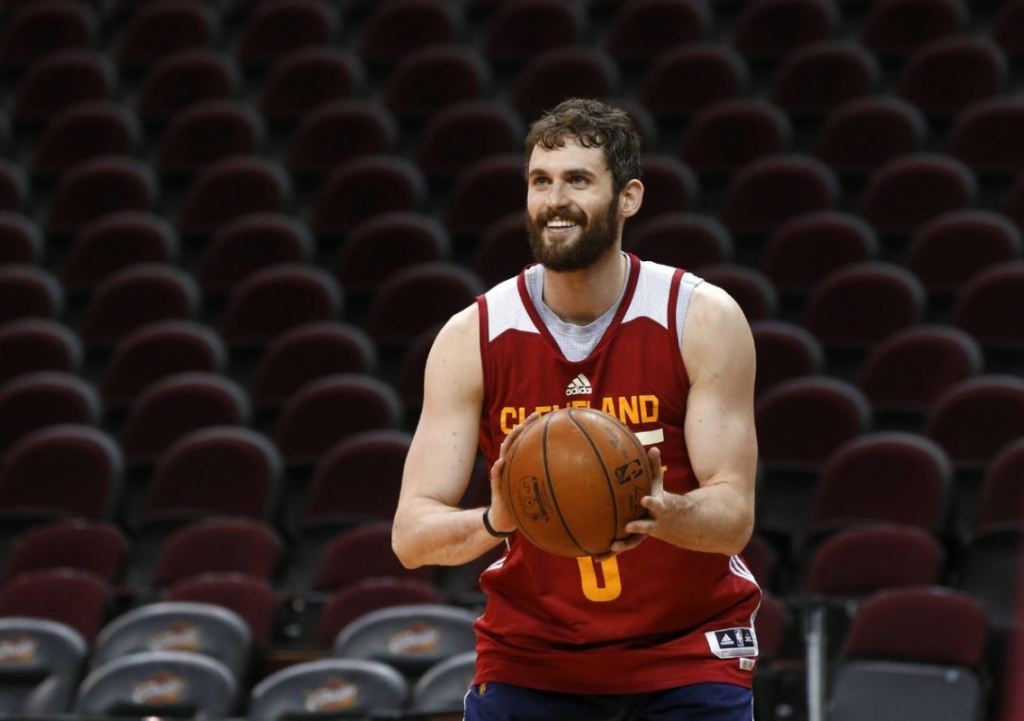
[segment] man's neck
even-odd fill
[[[544,268],[543,300],[546,306],[563,321],[577,325],[587,325],[603,315],[619,299],[628,274],[629,262],[618,246],[612,249],[593,266],[585,270],[566,273],[557,273]]]

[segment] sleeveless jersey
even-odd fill
[[[753,622],[760,600],[760,590],[740,557],[684,550],[652,538],[611,560],[597,563],[589,557],[574,559],[550,555],[514,533],[503,556],[481,574],[481,587],[488,597],[486,610],[477,623],[477,683],[495,681],[550,691],[583,694],[622,694],[643,693],[701,682],[733,683],[750,688],[757,653]],[[667,492],[684,493],[697,487],[684,442],[683,430],[689,384],[680,349],[681,323],[693,276],[676,269],[630,257],[626,289],[611,323],[589,355],[577,362],[567,360],[527,294],[526,271],[478,297],[485,396],[479,441],[489,465],[496,461],[502,439],[531,412],[570,406],[590,406],[610,412],[633,429],[646,444],[660,446]]]

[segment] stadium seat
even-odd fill
[[[66,714],[70,710],[89,649],[85,640],[73,628],[60,622],[22,617],[0,618],[0,647],[5,651],[4,659],[0,664],[0,708],[6,716],[22,715],[37,716]]]
[[[8,210],[0,210],[0,265],[15,264],[37,264],[42,258],[46,245],[46,239],[39,226],[37,221],[32,217]]]
[[[979,100],[957,114],[946,143],[946,151],[977,173],[992,176],[1012,177],[1024,169],[1024,153],[1018,152],[1012,141],[1024,126],[1024,102],[1016,98],[997,97]]]
[[[736,263],[726,263],[702,267],[699,275],[709,282],[725,290],[739,305],[750,323],[774,318],[778,310],[778,293],[771,281],[759,270]]]
[[[635,0],[617,6],[608,21],[602,47],[625,67],[650,65],[663,52],[675,47],[707,39],[712,31],[714,23],[714,14],[710,5],[702,0]]]
[[[470,267],[488,288],[505,279],[516,275],[527,265],[535,261],[528,242],[524,213],[519,209],[495,219],[484,228],[472,252]]]
[[[294,124],[306,114],[328,103],[357,97],[364,84],[365,70],[361,61],[350,52],[336,46],[313,46],[296,50],[281,58],[272,65],[266,78],[261,82],[256,99],[257,107],[271,124]]]
[[[161,600],[167,602],[187,602],[207,604],[222,607],[234,612],[248,624],[257,652],[265,648],[272,639],[279,603],[275,590],[267,580],[237,573],[207,573],[186,578],[167,588],[161,596]]]
[[[21,264],[0,265],[0,323],[31,319],[39,319],[56,321],[63,313],[65,306],[65,292],[59,281],[52,273],[37,265]]]
[[[342,288],[330,274],[316,266],[300,264],[275,264],[254,273],[233,288],[219,325],[219,332],[229,347],[262,346],[284,333],[306,323],[339,321],[345,300]]]
[[[871,175],[859,202],[859,214],[881,234],[907,235],[924,223],[948,211],[969,208],[975,204],[978,194],[978,183],[975,174],[964,164],[948,155],[929,152],[898,156],[878,167]]]
[[[957,0],[884,0],[873,5],[867,14],[860,32],[860,41],[872,52],[885,59],[905,58],[915,50],[933,40],[960,34],[966,27],[970,14],[966,4]]]
[[[379,288],[369,308],[365,329],[378,345],[402,346],[408,344],[421,332],[468,306],[485,290],[482,282],[473,272],[462,266],[445,262],[423,264],[405,269],[395,274]]]
[[[849,101],[868,96],[878,88],[881,78],[881,69],[875,57],[861,45],[847,40],[827,40],[803,45],[786,54],[771,77],[770,100],[785,112],[801,117],[822,117]]]
[[[88,3],[67,2],[62,0],[44,0],[16,8],[5,20],[3,30],[0,34],[0,71],[23,71],[39,61],[61,50],[74,49],[88,49],[96,39],[98,32],[98,20],[94,8]]]
[[[196,275],[200,287],[207,296],[217,296],[227,294],[253,274],[274,265],[312,263],[315,243],[309,227],[297,217],[280,213],[255,213],[242,216],[221,226],[203,247]]]
[[[284,541],[276,530],[267,523],[249,518],[224,516],[207,518],[180,526],[162,541],[147,584],[152,588],[165,588],[185,579],[209,573],[236,573],[272,581],[284,553]]]
[[[813,211],[833,209],[839,198],[839,183],[836,174],[825,164],[809,156],[790,154],[779,154],[754,160],[742,168],[732,177],[723,200],[719,216],[724,225],[734,233],[765,233],[797,215]]]
[[[448,107],[433,115],[416,139],[411,156],[417,167],[431,180],[448,181],[480,159],[501,153],[519,152],[526,133],[519,115],[508,107],[488,101],[465,101]]]
[[[864,351],[893,333],[914,325],[923,318],[927,302],[926,292],[919,280],[901,265],[880,261],[866,261],[842,266],[822,278],[809,292],[802,324],[825,345],[839,350],[846,348]]]
[[[396,148],[399,135],[397,124],[391,112],[377,103],[359,99],[341,99],[323,103],[303,114],[288,143],[284,164],[293,175],[301,178],[326,176],[332,169],[361,156],[389,154]]]
[[[409,691],[408,681],[395,669],[386,663],[348,658],[329,658],[297,663],[275,672],[260,681],[251,691],[247,716],[248,721],[285,721],[298,715],[351,713],[396,714],[404,708]]]
[[[233,58],[229,54],[210,48],[188,48],[170,54],[156,62],[140,81],[134,96],[134,108],[137,115],[143,122],[151,126],[160,126],[182,110],[194,104],[213,99],[228,99],[240,96],[242,84],[242,72]]]
[[[59,267],[59,276],[62,286],[71,293],[86,294],[94,290],[105,280],[116,272],[133,265],[146,264],[172,264],[178,260],[180,248],[177,235],[170,223],[156,213],[128,210],[104,214],[83,225],[76,235]]]
[[[24,573],[6,583],[0,590],[0,617],[19,617],[43,619],[65,624],[77,632],[90,647],[113,609],[112,589],[102,580],[88,572],[65,568],[51,568]]]
[[[249,105],[232,99],[213,99],[196,103],[175,114],[161,133],[153,161],[156,172],[164,179],[175,180],[191,178],[205,167],[225,158],[258,154],[264,150],[267,132],[261,115]]]
[[[137,716],[175,716],[189,718],[215,718],[231,716],[236,711],[239,701],[239,683],[223,663],[201,654],[179,651],[151,651],[116,658],[89,673],[81,683],[73,709],[75,714],[83,716],[110,716],[118,714]]]
[[[293,548],[288,577],[285,581],[287,587],[301,592],[332,593],[362,579],[386,577],[413,579],[429,584],[437,584],[439,573],[437,567],[404,568],[391,547],[391,523],[387,521],[367,521],[343,530],[331,532],[328,525],[326,534],[306,533]]]
[[[50,197],[44,218],[44,227],[48,235],[71,235],[81,230],[86,224],[106,214],[118,211],[152,211],[156,209],[160,191],[160,184],[150,166],[137,159],[116,155],[104,155],[79,163],[60,177]]]
[[[58,113],[47,123],[34,147],[29,166],[30,173],[36,179],[51,179],[69,170],[78,163],[104,155],[134,156],[141,146],[142,132],[138,119],[128,107],[105,100],[86,100],[66,107]]]
[[[842,176],[860,178],[867,176],[888,162],[900,157],[922,152],[925,148],[930,135],[929,126],[923,113],[906,101],[894,96],[869,96],[852,100],[837,107],[827,115],[814,140],[814,155]]]
[[[727,263],[733,261],[734,249],[731,234],[712,216],[699,213],[666,212],[636,226],[625,241],[624,248],[641,258],[681,268],[698,271],[704,266]]]
[[[963,594],[942,587],[891,589],[874,594],[862,604],[852,623],[843,651],[844,658],[837,667],[828,700],[829,718],[838,721],[867,718],[883,721],[954,721],[980,720],[984,696],[979,675],[989,626],[986,612],[979,602]]]
[[[197,319],[201,303],[201,295],[192,275],[173,265],[161,263],[143,263],[129,266],[113,273],[98,284],[86,303],[78,324],[78,333],[88,348],[110,348],[134,332],[154,322],[175,320],[188,321]]]
[[[279,162],[260,156],[236,156],[219,160],[205,166],[189,184],[182,199],[176,222],[177,231],[185,238],[207,238],[225,224],[242,216],[260,212],[282,213],[288,211],[292,202],[293,188],[290,176]]]
[[[957,467],[982,466],[991,462],[998,452],[1009,443],[1024,434],[1024,378],[999,374],[984,374],[960,381],[945,391],[929,409],[924,431],[927,436],[942,446]]]
[[[341,630],[331,647],[331,655],[335,657],[382,661],[411,676],[420,676],[433,665],[458,653],[475,650],[476,635],[473,627],[478,615],[470,610],[443,604],[414,604],[410,606],[395,606],[371,612],[360,617]],[[431,643],[423,643],[424,635],[431,639]]]
[[[69,518],[32,527],[17,536],[9,551],[3,569],[3,584],[7,583],[20,575],[46,569],[69,568],[91,573],[113,587],[121,583],[130,549],[128,539],[119,527],[109,521],[93,519]]]
[[[245,426],[248,422],[251,410],[247,393],[237,382],[215,373],[203,372],[182,372],[166,376],[150,384],[139,394],[131,405],[120,436],[120,441],[127,460],[132,464],[141,465],[155,462],[158,456],[176,440],[187,433],[211,426]]]
[[[310,226],[320,244],[336,240],[358,223],[381,214],[392,212],[420,212],[425,210],[428,196],[426,177],[414,163],[403,156],[374,154],[357,157],[336,167],[324,178],[312,202],[309,214]]]
[[[463,714],[464,700],[475,678],[476,651],[466,651],[440,661],[427,669],[415,683],[412,690],[409,705],[409,711],[424,714]]]
[[[815,488],[828,458],[844,443],[862,435],[870,430],[872,421],[870,403],[853,384],[835,377],[821,376],[806,376],[780,382],[760,394],[755,404],[760,462],[759,497],[756,528],[784,544],[793,543],[806,532]],[[820,422],[823,417],[831,418],[827,425]]]
[[[34,520],[38,523],[59,519],[74,519],[102,520],[111,518],[118,502],[123,472],[123,454],[114,439],[105,432],[88,425],[53,423],[26,434],[6,449],[0,473],[0,511],[9,526],[16,528],[15,523]]]
[[[876,232],[863,219],[848,213],[837,211],[818,211],[799,215],[775,228],[770,234],[760,259],[760,268],[783,295],[797,296],[803,299],[819,281],[838,269],[854,264],[876,260],[880,252],[880,245]]]
[[[668,124],[688,117],[693,113],[711,104],[741,96],[749,88],[750,70],[744,57],[726,44],[712,41],[696,41],[691,43],[669,47],[659,54],[643,75],[640,86],[640,98],[644,107],[648,109],[657,120]]]
[[[0,385],[0,454],[6,453],[20,440],[31,432],[60,424],[74,424],[86,426],[98,426],[102,411],[101,402],[95,388],[79,376],[53,371],[38,371],[18,376]]]
[[[610,98],[619,95],[621,77],[616,61],[604,51],[584,46],[553,47],[533,56],[517,76],[511,91],[511,105],[520,116],[527,119],[539,117],[543,112],[555,106],[566,97]]]
[[[228,516],[257,521],[270,521],[277,509],[283,464],[278,451],[266,437],[249,429],[230,426],[213,426],[185,432],[173,439],[159,455],[138,519],[141,525],[176,522],[178,526],[200,519]],[[260,530],[250,531],[248,526],[239,525],[237,533],[259,535]],[[217,535],[219,529],[203,527],[202,531]],[[235,532],[233,527],[220,536]],[[204,570],[215,571],[226,569],[210,568]],[[201,562],[211,562],[209,555]]]
[[[4,159],[0,161],[0,211],[20,213],[25,210],[32,195],[32,191],[27,174],[21,164]]]
[[[840,26],[840,17],[836,7],[826,0],[769,0],[744,6],[736,19],[732,40],[733,46],[748,58],[766,61],[777,60],[793,50],[814,42],[829,40],[835,36]]]
[[[767,390],[784,381],[794,378],[817,375],[823,372],[825,364],[825,354],[820,342],[799,324],[780,320],[768,319],[750,323],[756,351],[756,370],[755,397],[759,397]]]
[[[410,434],[404,431],[385,429],[355,433],[337,442],[322,455],[305,492],[299,527],[304,532],[327,527],[341,528],[373,520],[387,520],[393,517],[398,498],[406,458],[411,440]]]
[[[372,296],[388,279],[401,270],[424,263],[444,261],[450,257],[452,243],[448,232],[439,220],[427,214],[402,211],[380,213],[368,218],[352,227],[336,252],[332,264],[333,275],[347,293],[366,299]],[[479,174],[467,172],[467,176],[483,181]]]
[[[544,53],[554,49],[575,46],[587,30],[587,17],[572,5],[550,0],[527,0],[523,2],[500,4],[487,19],[479,32],[480,50],[484,58],[493,66],[499,69],[515,68],[521,71],[528,62]]]
[[[343,628],[365,614],[393,606],[419,604],[439,604],[444,602],[443,594],[432,584],[415,578],[382,576],[363,578],[349,583],[330,594],[319,611],[309,642],[317,647],[329,647]],[[311,594],[303,594],[307,599]]]
[[[907,268],[917,276],[930,294],[952,296],[972,278],[984,270],[1002,262],[1020,259],[1024,253],[1020,231],[1007,217],[997,212],[978,209],[968,209],[943,213],[918,228],[912,235],[903,261]]]
[[[836,448],[827,459],[814,492],[808,524],[808,538],[819,540],[839,530],[869,523],[883,523],[914,527],[939,537],[946,533],[954,480],[953,466],[946,452],[934,442],[918,433],[903,431],[876,431],[855,437]]]
[[[221,15],[205,4],[191,2],[187,0],[162,0],[158,2],[145,3],[129,16],[120,27],[114,45],[114,57],[119,70],[124,74],[143,73],[151,69],[161,60],[183,50],[211,48],[216,44],[222,30]]]
[[[278,336],[268,343],[259,357],[248,386],[250,398],[258,406],[280,406],[291,395],[308,382],[329,375],[342,373],[373,374],[377,363],[376,349],[372,341],[361,327],[347,323],[328,321],[302,324]]]
[[[410,53],[423,48],[454,43],[457,39],[461,23],[458,7],[438,0],[397,0],[393,2],[376,5],[366,21],[356,49],[360,58],[369,67],[392,67]]]
[[[40,371],[54,371],[74,374],[79,372],[83,359],[82,345],[75,331],[53,320],[28,318],[5,322],[0,329],[0,384],[22,374]]]
[[[330,374],[313,380],[288,396],[277,418],[273,431],[273,439],[285,460],[291,464],[315,463],[334,443],[363,430],[399,429],[402,422],[402,406],[397,394],[391,386],[380,379],[361,374]]]
[[[108,56],[85,48],[72,48],[53,52],[29,66],[19,77],[9,109],[10,118],[15,126],[26,127],[39,126],[58,112],[80,102],[90,100],[110,100],[114,95],[117,83],[116,74]]]
[[[972,276],[959,290],[951,312],[951,321],[954,326],[968,333],[982,345],[988,360],[994,360],[998,351],[1002,349],[1020,350],[1024,345],[1024,334],[1019,324],[1013,322],[1011,314],[1006,313],[1006,309],[1015,307],[1024,291],[1024,261],[1012,260],[994,264]]]
[[[927,411],[940,395],[955,384],[980,374],[984,368],[983,351],[977,341],[965,332],[949,325],[925,324],[906,328],[892,334],[872,347],[858,372],[858,385],[872,403],[876,419],[887,414],[894,415],[910,428],[919,430]]]
[[[759,158],[788,151],[792,141],[793,129],[788,116],[774,104],[757,99],[738,98],[724,100],[710,104],[695,112],[685,130],[679,148],[679,158],[700,174],[729,174]]]
[[[193,653],[214,659],[225,665],[239,683],[245,682],[252,660],[253,642],[250,630],[242,618],[227,609],[209,604],[182,602],[155,602],[144,604],[120,614],[105,625],[98,635],[89,663],[91,669],[97,669],[115,660],[146,653],[161,652]]]
[[[897,79],[897,94],[931,117],[948,118],[978,101],[999,95],[1005,90],[1008,76],[1008,61],[1002,50],[989,39],[964,35],[937,38],[921,46],[910,54]]]
[[[227,364],[227,349],[219,335],[207,326],[193,321],[170,320],[149,323],[128,334],[113,347],[110,358],[106,361],[102,379],[99,387],[105,410],[125,407],[152,383],[167,376],[187,371],[217,373],[223,372]]]
[[[335,38],[339,21],[336,8],[332,4],[318,0],[272,0],[257,4],[244,16],[237,30],[233,52],[240,65],[247,69],[267,68],[293,52],[306,48],[328,46]]]
[[[388,76],[383,89],[383,105],[394,117],[407,124],[422,124],[431,115],[457,103],[483,100],[493,87],[494,79],[490,65],[476,48],[452,44],[436,44],[403,53]]]
[[[665,213],[685,212],[699,206],[701,195],[701,182],[694,170],[673,154],[652,152],[641,155],[641,171],[646,185],[642,204],[639,210],[632,218],[626,228],[634,228]]]

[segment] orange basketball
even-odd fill
[[[630,429],[611,415],[590,408],[568,408],[550,412],[526,428],[509,450],[500,481],[503,498],[515,516],[519,531],[533,544],[555,555],[569,557],[597,555],[607,551],[613,542],[628,535],[624,530],[625,524],[646,514],[639,500],[650,491],[652,472],[644,446]]]

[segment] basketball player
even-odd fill
[[[749,326],[740,308],[724,291],[683,270],[642,261],[621,251],[623,223],[639,211],[645,190],[640,180],[641,141],[627,113],[596,101],[571,98],[534,123],[527,139],[527,229],[537,264],[492,289],[444,325],[427,360],[423,410],[407,460],[393,531],[393,547],[405,566],[465,564],[504,542],[505,554],[482,573],[481,584],[489,603],[477,623],[477,676],[464,704],[466,721],[508,719],[546,721],[679,720],[750,721],[757,650],[753,622],[761,592],[739,555],[753,531],[756,447],[753,418],[754,348]],[[521,427],[549,409],[583,404],[609,411],[628,424],[649,448],[655,476],[651,493],[641,501],[649,516],[625,527],[631,535],[602,557],[562,558],[543,552],[515,533],[515,520],[496,489],[505,452]],[[470,480],[478,445],[491,465],[491,506],[472,510],[457,507]]]

